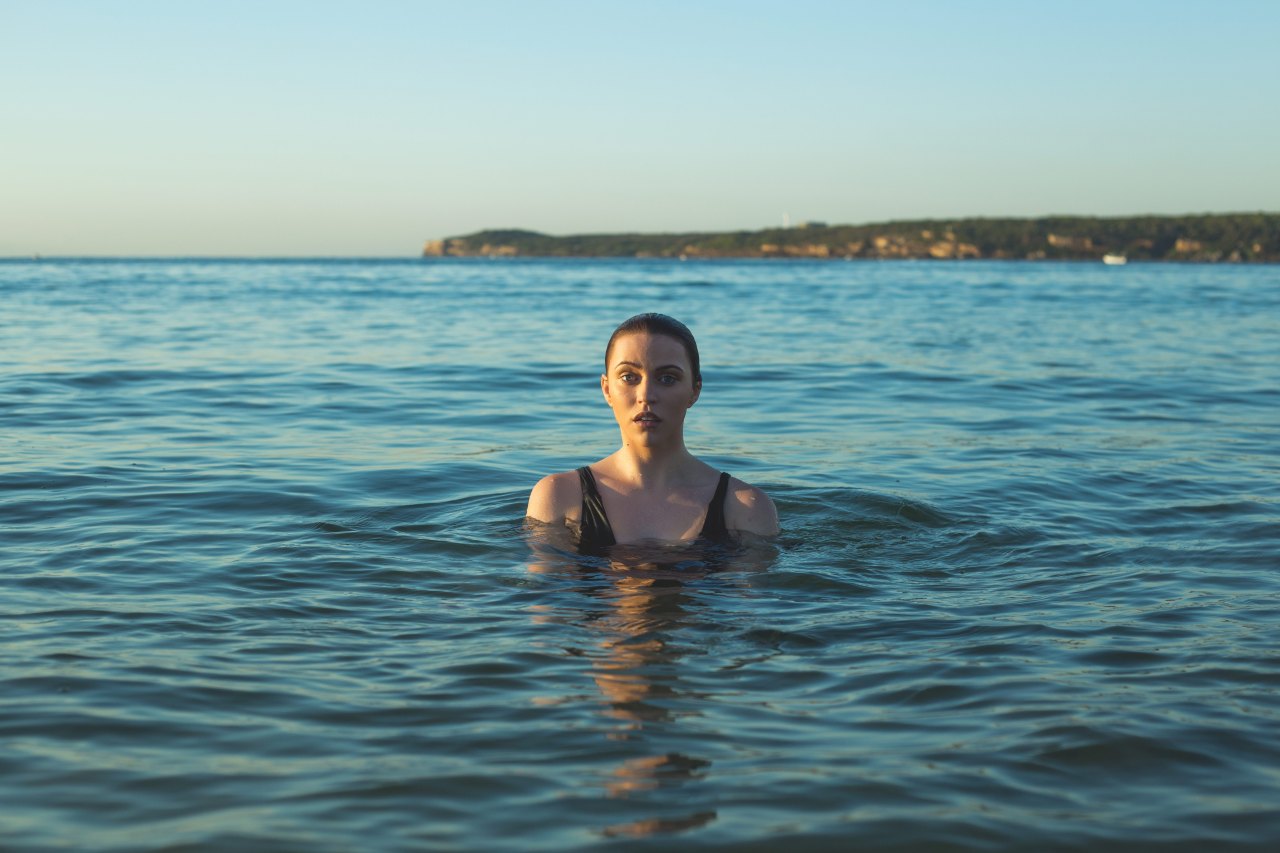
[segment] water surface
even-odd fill
[[[683,849],[1263,849],[1280,839],[1280,572],[1280,273],[1275,266],[613,261],[146,261],[0,262],[0,820],[0,843],[11,849],[575,849],[678,846]],[[647,309],[683,318],[699,338],[706,387],[688,422],[693,452],[772,493],[785,525],[778,541],[729,555],[634,554],[628,568],[528,547],[520,518],[535,479],[607,455],[618,439],[597,385],[603,345],[616,322]]]

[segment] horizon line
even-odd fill
[[[496,231],[521,231],[540,236],[560,239],[573,237],[630,235],[651,236],[756,232],[782,230],[802,230],[806,227],[837,228],[860,228],[872,226],[922,222],[956,222],[968,220],[998,220],[1031,221],[1055,218],[1113,220],[1117,219],[1252,216],[1280,216],[1280,211],[1259,210],[1208,211],[1175,213],[1089,214],[1056,213],[1017,216],[1009,215],[927,216],[856,222],[833,223],[823,220],[800,221],[794,225],[772,225],[750,228],[710,229],[667,231],[581,231],[557,234],[520,226],[488,226],[473,232],[441,238],[427,238],[427,242],[437,239],[445,240]],[[50,254],[35,251],[0,255],[0,262],[51,260],[80,261],[129,259],[134,260],[409,260],[422,259],[418,253],[384,255],[376,254],[331,254],[267,253],[261,254],[223,253],[78,253]]]

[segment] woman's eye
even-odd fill
[[[672,385],[676,384],[677,380],[675,376],[667,374],[669,375],[664,375],[659,379],[665,385]]]
[[[620,379],[625,382],[630,383],[635,381],[639,378],[633,373],[625,373],[620,375]]]

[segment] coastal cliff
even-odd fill
[[[597,234],[554,236],[520,229],[494,230],[427,241],[422,251],[425,257],[629,257],[869,259],[1020,259],[1099,260],[1105,255],[1121,255],[1132,260],[1212,262],[1280,262],[1280,213],[1247,213],[1186,216],[1092,217],[1049,217],[1030,219],[995,219],[917,220],[858,225],[803,224],[795,227],[751,231],[668,234]]]

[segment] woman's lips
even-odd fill
[[[661,422],[661,418],[650,412],[644,412],[634,417],[633,422],[644,428],[654,428]]]

